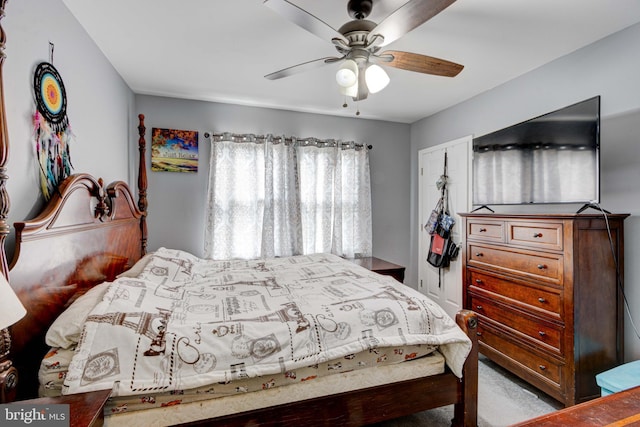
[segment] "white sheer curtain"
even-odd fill
[[[304,253],[329,252],[350,258],[372,255],[371,194],[368,151],[365,147],[334,141],[321,145],[314,141],[305,140],[298,143],[298,159],[300,180],[303,242]]]
[[[212,135],[208,196],[205,230],[205,257],[215,259],[251,259],[321,252],[329,252],[348,257],[371,255],[371,205],[368,148],[332,140],[303,139],[233,134],[225,133]]]
[[[222,134],[212,143],[211,152],[205,232],[205,257],[215,259],[250,259],[297,254],[301,252],[301,227],[297,184],[295,147],[280,138]]]

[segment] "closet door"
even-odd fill
[[[449,191],[449,212],[456,220],[452,233],[453,241],[460,245],[465,237],[465,230],[461,230],[461,221],[457,213],[469,211],[471,206],[471,172],[472,136],[465,137],[419,151],[419,223],[419,257],[418,264],[419,276],[418,289],[437,303],[453,318],[458,310],[462,309],[462,275],[460,254],[448,267],[440,270],[432,266],[426,261],[430,243],[430,236],[424,227],[440,196],[440,192],[437,188],[437,183],[444,171],[444,160],[446,151],[448,160],[447,171],[448,178],[447,183]]]

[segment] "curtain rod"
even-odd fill
[[[311,140],[323,142],[328,141],[339,142],[336,140],[321,140],[317,138],[298,138],[296,137],[297,140],[301,140],[302,141],[307,140]],[[204,135],[205,138],[209,138],[215,135],[222,135],[225,133],[217,134],[212,134],[209,132],[205,132]],[[371,150],[374,147],[371,145],[366,145],[367,149]],[[359,146],[366,146],[363,144],[361,144],[353,142],[354,145]],[[292,138],[282,138],[286,141],[291,142]],[[350,145],[350,142],[341,142],[342,145]],[[257,136],[251,135],[257,138],[264,138],[267,136]],[[239,136],[240,135],[230,134],[235,136]]]

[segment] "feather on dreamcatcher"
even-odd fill
[[[69,176],[73,167],[71,161],[69,144],[73,136],[66,113],[67,103],[65,88],[59,73],[51,63],[43,62],[36,67],[33,84],[36,107],[33,120],[36,155],[40,170],[40,181],[42,193],[46,200],[49,200],[62,181]]]

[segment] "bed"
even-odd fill
[[[7,178],[4,172],[8,149],[5,110],[1,107],[0,146],[0,260],[13,288],[27,309],[26,317],[10,328],[11,342],[10,357],[18,370],[17,394],[20,399],[37,397],[39,369],[51,349],[45,342],[45,336],[57,319],[84,296],[105,283],[140,278],[144,272],[131,273],[151,257],[172,258],[157,249],[147,255],[146,150],[144,116],[139,114],[139,166],[136,199],[126,182],[119,181],[107,185],[87,173],[69,176],[36,219],[15,223],[16,247],[13,259],[8,267],[4,245],[8,229],[6,222],[8,202],[5,186]],[[184,403],[177,396],[149,409],[134,411],[118,411],[122,389],[115,386],[111,405],[104,410],[107,425],[210,425],[213,420],[218,425],[365,425],[449,404],[455,404],[453,425],[475,426],[477,419],[477,342],[475,313],[461,310],[456,317],[457,326],[471,342],[469,354],[459,365],[459,370],[441,363],[443,371],[434,375],[427,374],[427,366],[433,362],[436,353],[404,362],[357,370],[349,368],[342,372],[312,381],[301,381],[313,375],[302,374],[296,384],[272,388],[270,382],[261,380],[264,390]],[[356,272],[347,274],[378,281],[387,295],[408,292],[402,285],[353,264]],[[167,315],[161,310],[148,322],[156,324],[144,350],[149,356],[164,351],[157,324],[166,325]],[[284,312],[275,317],[289,325],[296,325],[294,332],[305,331],[314,326],[297,310],[285,306]],[[268,356],[273,349],[272,342],[257,342],[252,354],[258,359]],[[189,342],[174,340],[175,345],[190,350]],[[236,378],[230,378],[231,387],[242,391],[243,385],[235,385]],[[290,379],[292,369],[282,369],[282,374]],[[238,398],[242,395],[252,395],[251,403]],[[351,359],[351,352],[340,355],[345,362]],[[304,372],[310,367],[299,364],[294,367]],[[357,376],[363,377],[363,382],[353,386]],[[325,360],[325,364],[335,365],[335,361]],[[376,350],[378,346],[370,345],[368,350]],[[214,325],[210,331],[221,331]],[[374,376],[369,369],[376,369]]]

